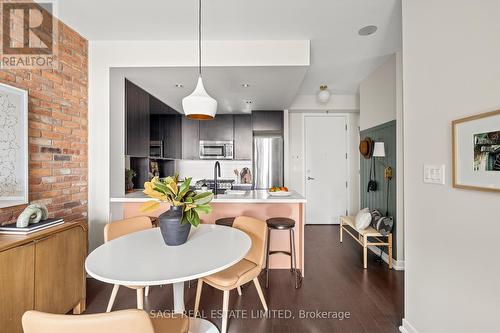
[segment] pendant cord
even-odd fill
[[[202,56],[201,35],[202,31],[201,30],[201,21],[202,11],[201,4],[201,0],[199,0],[199,11],[198,30],[198,38],[199,56],[199,75],[201,78],[202,72],[201,68],[202,68],[201,64]]]

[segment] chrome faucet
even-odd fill
[[[222,177],[221,176],[220,164],[219,161],[216,161],[214,167],[214,195],[217,195],[218,193],[218,177]]]

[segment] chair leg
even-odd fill
[[[266,282],[265,287],[268,288],[269,286],[269,263],[270,241],[270,230],[268,227],[267,234],[267,241],[266,260],[266,269],[265,267],[266,275]]]
[[[118,288],[119,290],[119,285],[117,284],[116,283],[113,287],[113,288],[108,304],[106,312],[110,312],[114,304],[116,296],[117,296]]]
[[[258,278],[257,277],[253,279],[253,281],[257,290],[258,294],[264,309],[265,309],[266,313],[268,310],[267,304],[262,291]]]
[[[201,295],[202,290],[203,282],[200,278],[198,281],[196,293],[195,303],[194,312],[194,317],[196,318],[198,316],[199,306]]]
[[[228,317],[229,297],[229,290],[225,290],[223,293],[223,311],[222,324],[221,333],[226,333],[227,331]]]
[[[150,286],[146,286],[145,289],[145,297],[148,297],[149,296]]]
[[[237,286],[237,291],[239,296],[242,296],[242,293],[241,286]]]
[[[140,288],[138,289],[137,290],[137,308],[141,310],[143,310],[144,306],[144,300],[143,296],[144,288]]]

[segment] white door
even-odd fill
[[[305,184],[307,202],[306,207],[306,224],[339,224],[339,216],[346,214],[347,204],[347,133],[345,116],[311,116],[305,116]]]

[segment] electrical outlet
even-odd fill
[[[443,185],[445,184],[445,165],[424,165],[424,169],[423,176],[424,183],[438,184]]]

